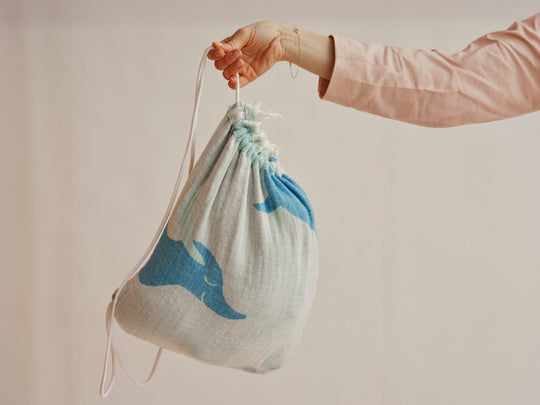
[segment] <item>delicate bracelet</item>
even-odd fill
[[[298,27],[294,26],[294,32],[297,34],[298,38],[298,56],[297,63],[300,59],[300,38],[299,31]],[[292,78],[295,79],[297,75],[298,71],[298,65],[296,65],[296,71],[294,75],[293,76],[292,69],[292,62],[289,61],[289,67],[291,75]]]

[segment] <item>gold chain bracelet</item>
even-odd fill
[[[298,56],[297,63],[300,59],[300,40],[299,29],[297,26],[293,26],[293,31],[297,34],[298,38]],[[292,67],[292,62],[289,61],[289,67],[291,75],[292,78],[295,79],[298,73],[298,65],[296,65],[296,71],[294,75],[293,76]]]

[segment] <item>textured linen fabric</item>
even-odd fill
[[[475,40],[461,51],[451,54],[444,54],[434,49],[430,51],[374,44],[331,35],[334,42],[335,60],[330,80],[319,76],[318,91],[320,99],[326,100],[384,117],[429,127],[447,127],[480,122],[499,120],[540,110],[540,12],[522,21],[515,21],[508,29],[489,33]]]
[[[238,102],[230,106],[187,180],[161,238],[148,261],[119,294],[115,318],[123,330],[166,349],[178,352],[207,363],[241,369],[249,372],[264,373],[281,367],[299,343],[314,298],[318,271],[318,249],[313,210],[305,193],[297,183],[285,173],[278,159],[279,149],[270,143],[261,129],[260,118],[264,116],[259,106]]]

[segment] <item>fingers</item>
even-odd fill
[[[210,60],[215,60],[214,64],[217,70],[223,70],[223,76],[228,82],[229,87],[236,90],[236,74],[240,72],[244,67],[245,63],[242,59],[242,54],[241,50],[248,41],[252,32],[249,26],[238,29],[232,36],[226,38],[219,42],[212,42],[212,47],[215,49],[210,50],[207,56]],[[247,84],[249,80],[242,76],[240,76],[240,88]]]
[[[248,27],[242,27],[236,31],[233,35],[224,39],[218,43],[213,42],[213,46],[216,47],[216,45],[222,48],[226,51],[229,52],[235,49],[242,49],[248,40],[251,34],[251,29]]]
[[[248,26],[239,29],[232,35],[226,38],[219,42],[212,41],[212,47],[215,48],[208,53],[208,58],[212,60],[220,60],[224,56],[232,52],[236,49],[241,50],[248,41],[252,31]],[[227,65],[218,69],[222,70],[232,62],[231,60]]]
[[[213,60],[218,60],[225,56],[225,53],[222,48],[215,48],[211,50],[210,50],[207,55],[208,59]]]
[[[225,53],[229,52],[235,49],[236,47],[232,43],[228,42],[223,42],[228,40],[226,38],[225,40],[218,42],[212,42],[212,46],[216,49],[220,49]]]
[[[235,49],[231,48],[227,47],[227,48],[223,47],[221,43],[217,42],[212,42],[213,49],[209,51],[207,55],[208,59],[213,60],[218,60],[222,58],[229,53]]]
[[[224,70],[241,58],[242,54],[240,50],[236,49],[231,52],[226,53],[225,56],[215,61],[214,66],[219,70]]]
[[[237,86],[236,81],[236,75],[233,75],[228,82],[228,86],[232,89],[235,90]],[[249,80],[244,76],[240,75],[240,88],[244,87],[245,85],[249,83]]]
[[[244,63],[242,59],[237,59],[237,60],[228,66],[223,72],[223,77],[228,80],[233,76],[240,72],[242,67]]]
[[[229,52],[225,52],[222,48],[214,48],[208,52],[207,57],[211,60],[215,60],[214,64],[216,68],[223,71],[223,77],[229,81],[229,87],[236,89],[236,74],[239,73],[244,65],[244,61],[241,59],[242,53],[237,48]],[[241,78],[240,82],[241,86],[246,84],[247,82]],[[212,42],[213,46],[218,43]]]

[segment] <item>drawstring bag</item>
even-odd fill
[[[230,106],[194,167],[196,123],[207,54],[213,47],[207,47],[201,61],[197,78],[195,104],[188,143],[168,209],[153,241],[139,262],[116,291],[108,307],[106,320],[108,336],[104,370],[100,386],[100,395],[107,396],[113,386],[115,361],[119,359],[112,340],[112,331],[115,320],[125,332],[159,346],[150,376],[142,384],[149,381],[155,371],[162,349],[178,352],[205,363],[238,369],[253,373],[266,373],[281,367],[299,343],[315,294],[318,271],[318,249],[314,215],[306,193],[282,168],[277,147],[270,143],[261,129],[261,119],[280,115],[262,112],[258,104],[247,104],[239,101],[239,78],[237,74],[236,102]],[[188,152],[192,155],[188,177],[178,199],[174,205]]]

